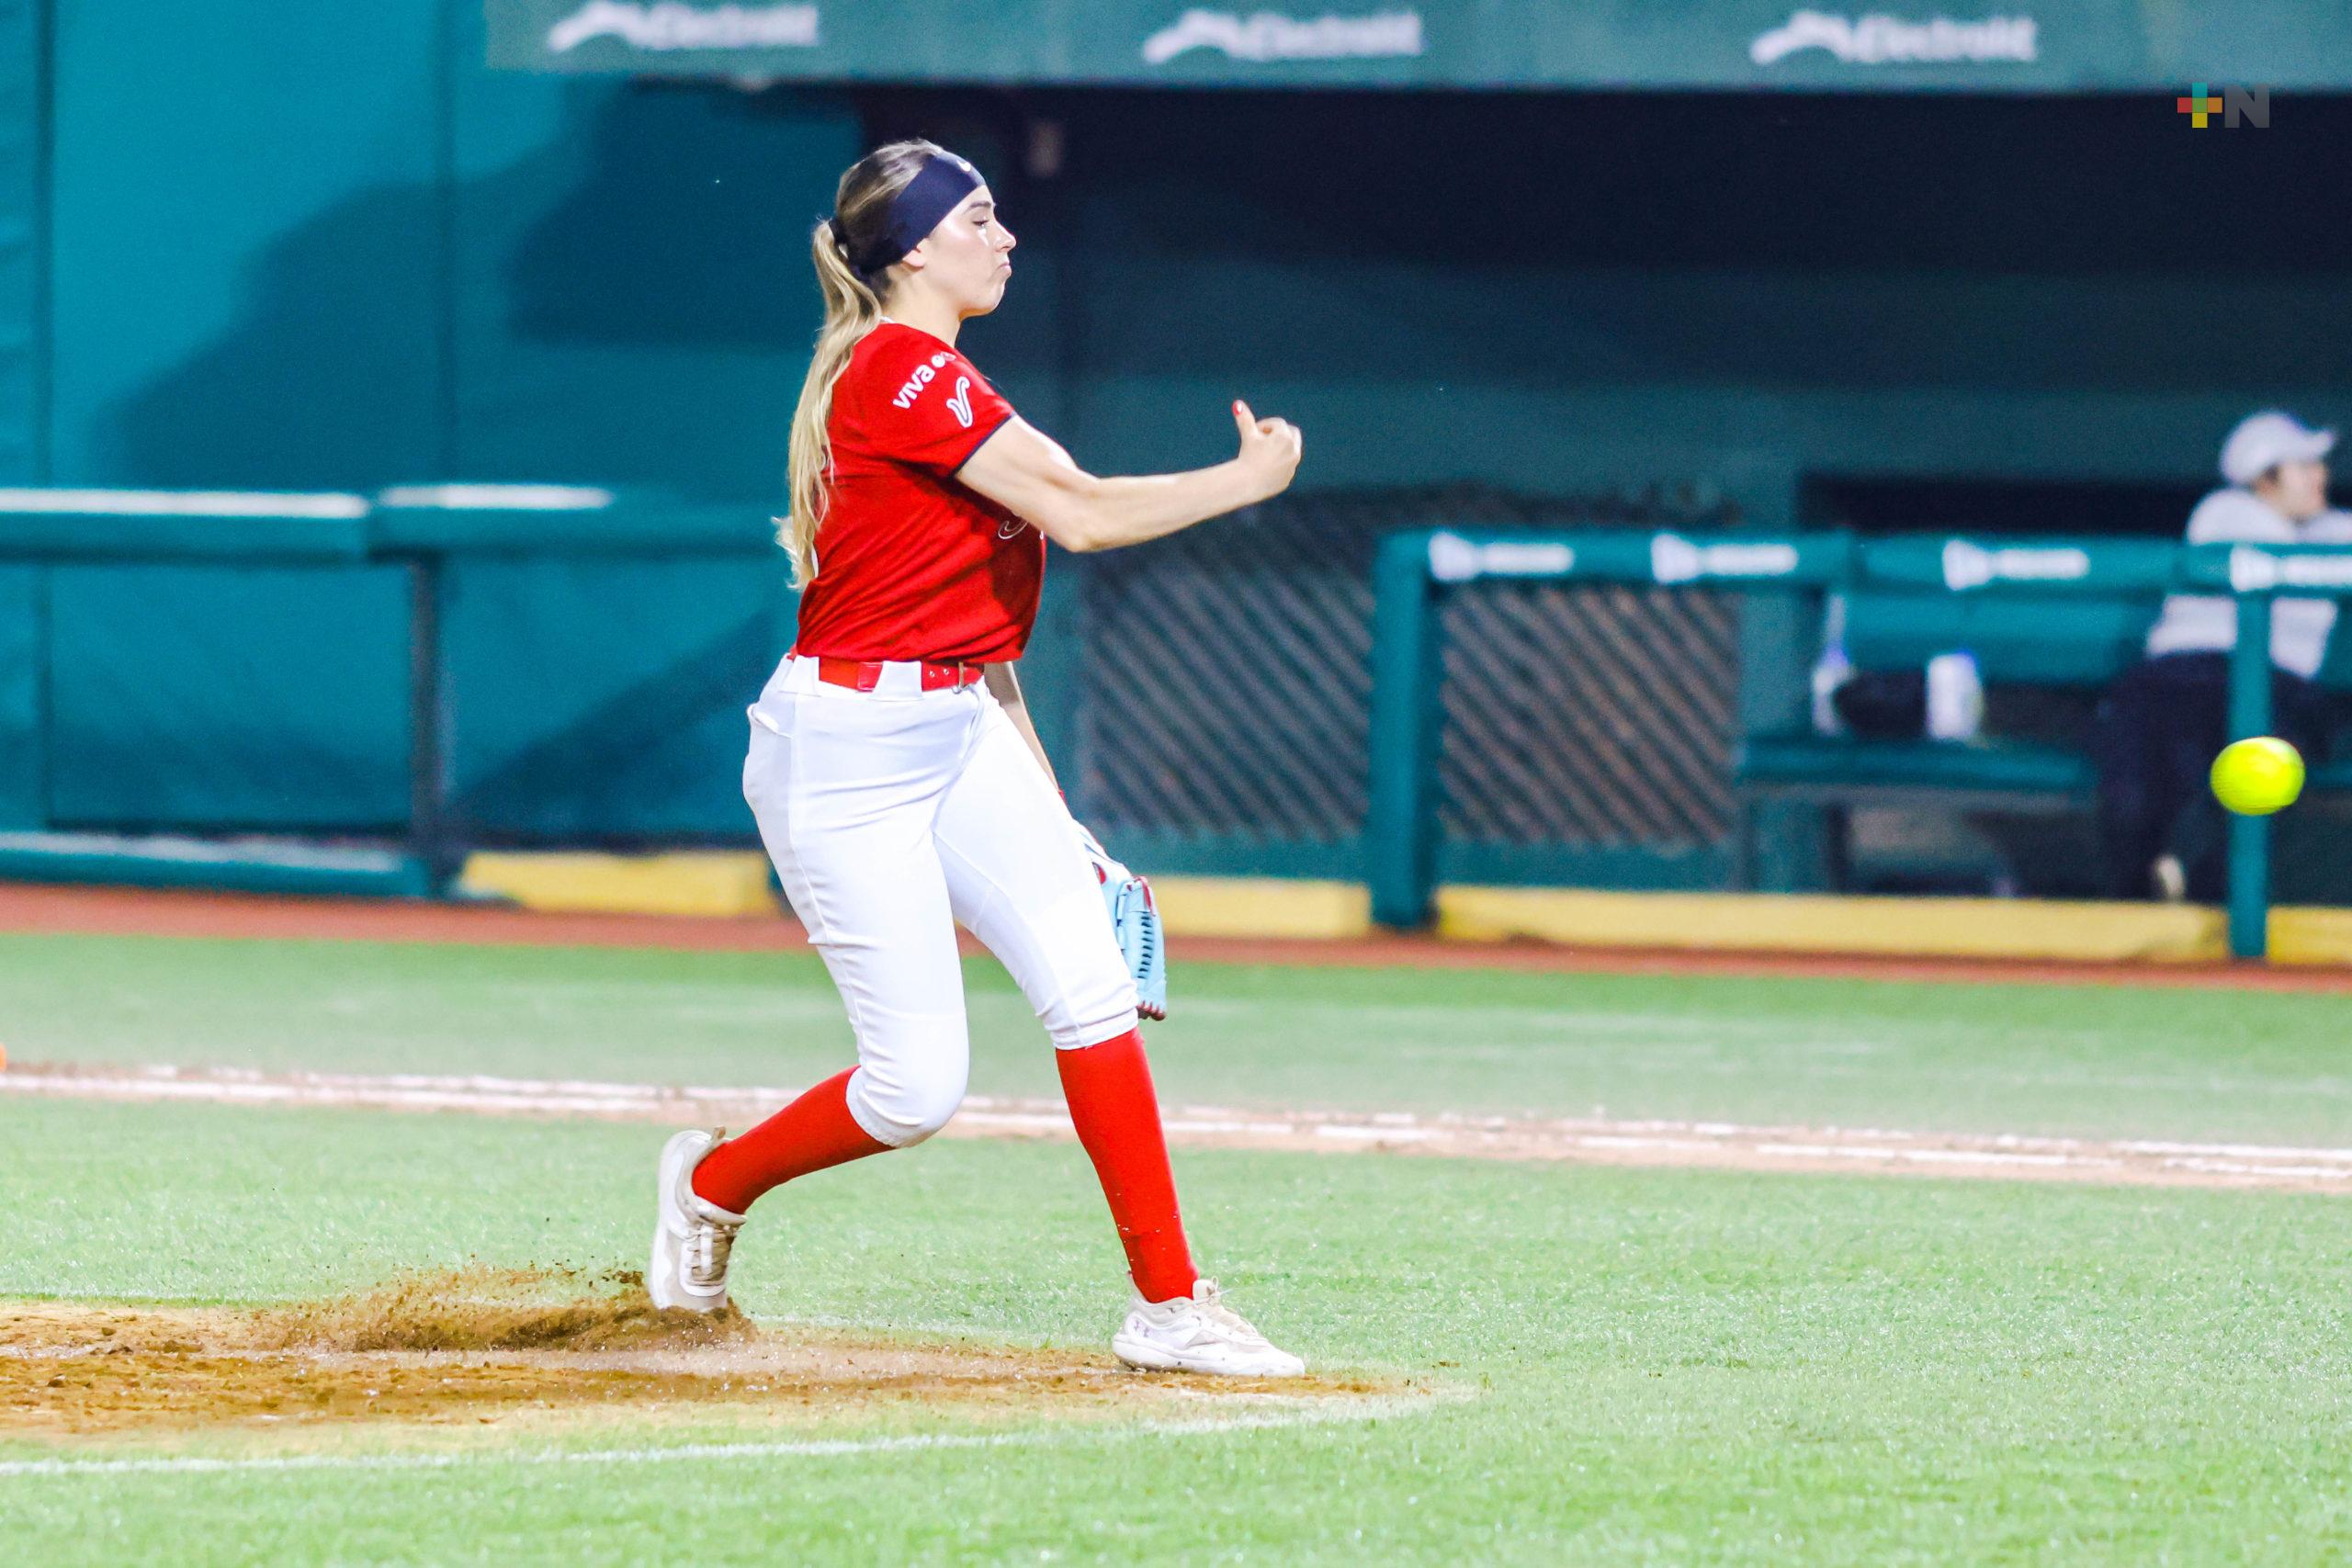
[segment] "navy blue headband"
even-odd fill
[[[929,158],[921,171],[890,200],[881,237],[862,254],[851,254],[851,265],[860,273],[876,274],[907,255],[985,182],[971,164],[956,154],[944,152]],[[846,231],[838,216],[831,220],[836,235],[846,241]]]

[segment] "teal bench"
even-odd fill
[[[2078,694],[2085,717],[2097,694],[2143,655],[2144,637],[2177,570],[2179,553],[2171,544],[2148,541],[1990,542],[1905,538],[1864,544],[1844,602],[1846,651],[1858,671],[1917,671],[1938,654],[1962,649],[1973,654],[1987,687],[2052,687]],[[2079,725],[2072,734],[1989,735],[1978,741],[1893,740],[1820,736],[1807,728],[1747,736],[1735,752],[1736,862],[1745,878],[1754,864],[1755,807],[1767,800],[1793,801],[1824,808],[1827,879],[1841,889],[1849,878],[1849,812],[1866,806],[1930,807],[1959,811],[2051,815],[2088,811],[2096,795],[2096,772]],[[2352,636],[2333,640],[2324,682],[2352,688]],[[2352,760],[2313,770],[2309,787],[2315,793],[2352,790]]]

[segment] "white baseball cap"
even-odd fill
[[[2222,475],[2232,485],[2247,485],[2282,462],[2316,460],[2328,455],[2337,439],[2334,429],[2312,430],[2288,413],[2274,410],[2257,412],[2241,421],[2227,437],[2219,462]]]

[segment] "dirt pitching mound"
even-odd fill
[[[654,1349],[745,1344],[758,1337],[752,1324],[731,1305],[712,1315],[654,1307],[638,1271],[617,1269],[593,1276],[570,1269],[471,1267],[455,1271],[403,1274],[370,1292],[255,1313],[253,1319],[257,1348],[344,1352]]]
[[[735,1311],[710,1316],[655,1310],[635,1274],[479,1268],[401,1277],[378,1289],[318,1302],[247,1311],[0,1302],[0,1437],[71,1439],[226,1429],[312,1435],[356,1425],[545,1430],[600,1418],[640,1421],[705,1414],[797,1425],[935,1409],[979,1418],[1097,1417],[1394,1396],[1417,1391],[1406,1382],[1336,1375],[1291,1380],[1204,1379],[1133,1373],[1104,1354],[958,1343],[920,1343],[830,1330],[761,1328]]]

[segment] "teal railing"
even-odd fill
[[[721,730],[791,632],[794,606],[758,509],[605,503],[590,492],[451,489],[410,497],[208,496],[0,491],[0,828],[73,827],[72,812],[42,813],[73,790],[109,804],[122,795],[110,742],[108,694],[148,694],[159,660],[200,654],[187,626],[128,626],[107,607],[201,604],[214,616],[308,605],[287,627],[243,626],[220,651],[223,670],[297,669],[304,678],[274,699],[316,750],[254,750],[245,697],[209,668],[171,672],[181,687],[223,686],[217,708],[175,739],[184,753],[210,762],[233,742],[262,776],[209,780],[240,800],[305,807],[279,821],[221,808],[234,829],[394,833],[411,851],[400,886],[429,889],[481,831],[559,839],[579,821],[645,837],[740,831],[741,808],[718,765],[707,802],[665,777],[605,779],[622,764],[735,744],[702,735],[707,709]],[[1917,604],[1926,596],[2149,599],[2174,589],[2233,595],[2241,611],[2230,719],[2233,737],[2265,733],[2271,723],[2266,655],[2271,603],[2280,593],[2352,598],[2352,549],[2194,547],[2132,539],[1999,540],[1926,535],[1859,539],[1844,533],[1600,528],[1541,531],[1420,528],[1387,535],[1373,556],[1365,813],[1361,843],[1332,846],[1363,864],[1377,919],[1401,927],[1423,922],[1440,870],[1444,599],[1485,582],[1574,582],[1804,595],[1872,589]],[[2269,894],[2270,823],[2232,818],[2230,923],[2233,952],[2261,955]],[[54,703],[41,638],[72,635],[76,655],[104,667]],[[1780,681],[1793,641],[1750,652],[1744,679]],[[495,815],[524,786],[568,795],[542,816]],[[42,736],[79,715],[75,753],[59,746],[41,777]],[[505,632],[517,615],[534,637],[563,636],[553,652]],[[262,569],[252,597],[223,592],[246,569]],[[674,631],[670,622],[722,625],[723,637]],[[572,753],[581,735],[603,745],[589,767]],[[1040,669],[1041,723],[1058,701]],[[332,797],[311,810],[304,789]]]
[[[1966,595],[2153,595],[2174,590],[2231,594],[2239,605],[2239,634],[2232,660],[2230,725],[2233,739],[2265,734],[2271,723],[2268,651],[2271,600],[2281,593],[2352,599],[2352,548],[2182,545],[2113,539],[1990,540],[1925,535],[1861,541],[1843,533],[1795,533],[1770,536],[1591,531],[1544,536],[1434,528],[1391,536],[1376,560],[1368,875],[1375,920],[1402,928],[1425,923],[1434,891],[1439,846],[1437,768],[1441,718],[1441,600],[1482,581],[1583,582],[1819,594],[1868,589]],[[2266,953],[2271,827],[2267,818],[2233,817],[2230,840],[2229,929],[2233,953],[2259,958]]]

